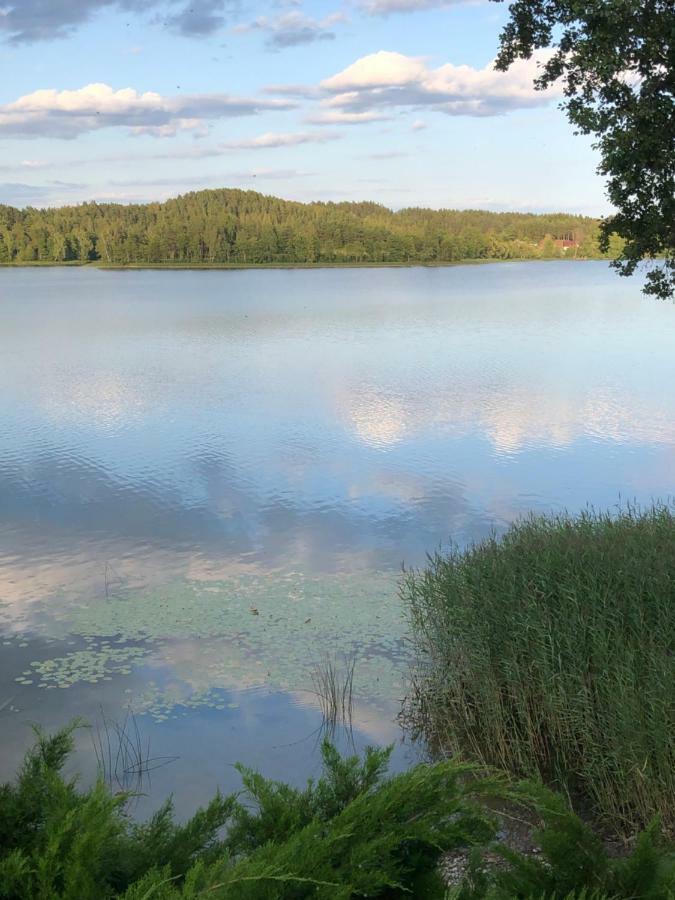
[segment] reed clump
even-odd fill
[[[440,748],[462,753],[518,775],[536,776],[564,791],[587,812],[618,833],[631,834],[658,815],[666,833],[675,834],[675,516],[672,506],[657,505],[645,510],[628,508],[615,515],[589,511],[577,516],[530,517],[513,525],[501,539],[493,537],[464,551],[457,549],[431,557],[425,570],[405,572],[401,589],[410,614],[417,654],[407,716]]]
[[[311,675],[314,693],[318,700],[322,714],[322,732],[332,741],[338,726],[342,726],[348,735],[352,736],[353,700],[353,688],[355,664],[355,657],[351,656],[341,665],[336,657],[327,656],[316,665]]]

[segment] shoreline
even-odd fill
[[[160,262],[108,263],[97,261],[42,261],[0,262],[0,269],[27,268],[91,268],[105,270],[141,270],[145,269],[166,270],[240,270],[329,269],[370,269],[393,268],[446,268],[464,266],[511,263],[572,262],[610,262],[610,259],[582,257],[569,257],[535,258],[524,257],[520,258],[469,259],[450,261],[371,262],[332,262],[303,263],[299,262],[245,263],[184,263]]]

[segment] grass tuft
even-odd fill
[[[142,739],[136,715],[130,707],[126,711],[124,716],[120,721],[107,717],[101,706],[99,719],[92,732],[92,744],[100,778],[106,783],[110,790],[130,794],[141,794],[146,786],[151,786],[151,772],[177,760],[178,756],[167,756],[159,757],[151,756],[149,739]]]
[[[339,725],[343,727],[350,737],[352,733],[353,703],[353,687],[355,663],[355,657],[346,658],[344,666],[339,665],[337,657],[333,658],[326,656],[323,661],[315,666],[311,676],[315,694],[318,699],[323,717],[322,730],[327,737],[332,740]]]

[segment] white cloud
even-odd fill
[[[451,115],[487,116],[502,114],[508,110],[542,105],[561,93],[555,87],[544,93],[535,91],[533,82],[538,73],[538,63],[547,57],[542,53],[529,60],[517,60],[506,73],[495,71],[493,62],[481,69],[465,65],[446,64],[436,68],[430,68],[424,59],[387,51],[380,51],[361,58],[337,74],[321,82],[321,87],[329,96],[322,100],[322,107],[353,113],[363,112],[386,108],[420,108],[426,106]]]
[[[208,145],[201,142],[193,142],[191,146],[171,146],[159,152],[143,153],[128,152],[111,155],[86,158],[69,156],[66,160],[28,160],[0,165],[0,172],[23,172],[66,167],[81,169],[93,165],[132,166],[146,166],[156,161],[170,161],[221,159],[231,155],[238,150],[283,148],[308,143],[323,143],[339,139],[342,135],[327,130],[322,132],[268,133],[251,138]],[[263,177],[265,172],[273,170],[255,169],[254,174]],[[123,182],[127,187],[129,182]]]
[[[203,132],[206,120],[251,115],[263,110],[292,108],[294,104],[287,100],[242,98],[223,93],[186,95],[167,98],[155,92],[140,93],[131,88],[115,90],[107,84],[94,83],[75,90],[41,89],[0,107],[0,137],[43,137],[73,138],[83,133],[109,127],[127,127],[137,134],[153,134],[160,137],[174,134],[181,131]]]
[[[376,16],[385,16],[397,13],[408,13],[427,10],[437,8],[444,8],[461,4],[467,2],[478,3],[482,0],[362,0],[360,5],[368,14]]]
[[[287,180],[293,178],[300,178],[311,177],[317,173],[292,169],[277,169],[261,168],[252,170],[249,172],[233,173],[232,177],[241,181],[251,178],[260,178],[274,180]]]
[[[423,58],[411,57],[395,52],[380,51],[361,58],[339,73],[322,81],[320,87],[332,92],[340,92],[370,88],[402,86],[422,80],[427,71]]]
[[[312,124],[319,125],[354,124],[362,124],[370,122],[386,121],[390,118],[389,116],[371,111],[353,112],[347,112],[340,110],[328,110],[307,116],[305,121]]]
[[[187,175],[180,175],[150,179],[111,179],[107,185],[115,188],[122,187],[167,187],[177,191],[187,188],[204,188],[215,185],[220,186],[227,185],[233,182],[240,182],[252,179],[285,180],[308,177],[315,173],[289,168],[283,169],[259,168],[246,171],[240,171],[225,173]]]
[[[262,89],[264,93],[275,95],[295,97],[307,99],[315,99],[321,95],[321,91],[319,87],[315,85],[293,84],[274,84],[266,86]]]
[[[0,171],[4,172],[25,171],[34,171],[46,168],[50,165],[46,160],[40,160],[25,159],[23,160],[11,163],[5,163],[0,165]]]
[[[312,132],[278,133],[269,132],[253,138],[227,142],[221,146],[230,149],[266,149],[293,146],[306,143],[323,143],[341,138],[339,134],[332,132]]]
[[[409,157],[412,154],[402,151],[392,150],[390,151],[385,151],[368,154],[365,158],[382,161],[385,160]]]
[[[252,22],[235,26],[234,31],[240,33],[256,31],[261,31],[269,34],[265,44],[271,49],[277,50],[324,40],[333,40],[336,36],[331,29],[334,24],[347,21],[346,15],[341,12],[334,13],[320,20],[309,17],[299,11],[295,10],[274,18],[262,16]]]

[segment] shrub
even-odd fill
[[[418,660],[407,714],[436,744],[519,775],[536,776],[576,797],[615,830],[629,833],[648,824],[657,813],[667,831],[675,830],[675,516],[669,507],[657,506],[644,512],[629,509],[615,516],[588,512],[576,517],[530,518],[513,525],[501,539],[492,538],[467,550],[434,555],[425,570],[405,573],[401,591],[410,611]]]
[[[49,738],[39,733],[15,783],[0,789],[0,897],[16,900],[194,900],[207,897],[223,900],[347,900],[358,897],[484,900],[672,900],[675,896],[675,853],[663,842],[656,823],[638,839],[633,855],[623,860],[610,860],[601,841],[568,809],[565,800],[534,784],[522,784],[512,788],[501,779],[478,777],[474,769],[451,761],[415,767],[393,778],[384,777],[389,750],[367,750],[363,758],[341,758],[329,743],[323,745],[324,773],[301,791],[243,768],[244,796],[218,796],[184,825],[176,825],[168,802],[146,823],[136,824],[125,814],[125,796],[112,796],[102,780],[87,791],[64,779],[60,771],[72,747],[72,727]],[[496,797],[517,812],[519,805],[540,816],[541,859],[527,858],[495,843],[496,825],[482,801]],[[439,856],[447,851],[469,848],[474,860],[464,884],[448,894],[439,874]],[[502,855],[509,867],[485,869],[483,849]]]
[[[0,789],[0,896],[14,900],[97,900],[111,896],[154,866],[160,866],[172,876],[182,877],[196,858],[206,858],[222,849],[217,834],[231,814],[236,798],[217,796],[184,825],[174,824],[170,801],[145,825],[134,824],[125,813],[126,796],[112,794],[101,779],[89,791],[79,791],[75,780],[64,780],[61,769],[73,748],[73,732],[78,722],[50,737],[37,730],[35,745],[27,755],[15,784],[5,784]]]
[[[269,780],[243,767],[244,796],[217,797],[184,825],[175,824],[169,801],[146,823],[134,823],[125,812],[125,796],[112,796],[102,780],[88,790],[79,791],[75,781],[64,780],[61,770],[73,744],[71,727],[49,738],[38,732],[35,747],[29,752],[16,782],[0,788],[0,897],[12,900],[98,900],[122,896],[130,900],[164,900],[202,896],[218,898],[293,900],[299,898],[398,897],[422,890],[422,896],[442,898],[444,889],[437,872],[437,859],[445,850],[489,840],[495,829],[474,799],[492,785],[487,780],[465,779],[470,770],[453,762],[418,766],[396,777],[384,778],[390,750],[367,750],[362,761],[357,757],[342,758],[328,742],[323,745],[324,774],[302,790]]]
[[[506,865],[486,867],[481,852],[474,852],[471,866],[462,886],[449,893],[448,900],[673,900],[675,896],[675,850],[664,841],[656,820],[638,837],[631,852],[621,857],[611,857],[600,838],[569,809],[564,798],[532,783],[521,784],[513,791],[512,800],[523,804],[529,818],[534,810],[539,814],[541,825],[533,834],[540,849],[539,856],[526,856],[499,844],[492,848],[492,855],[500,855]]]

